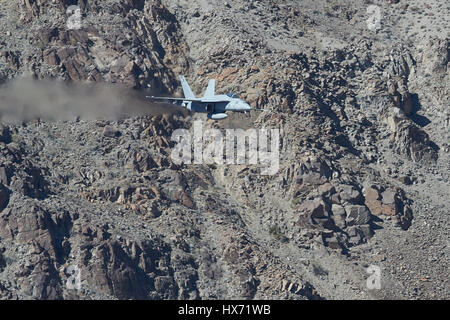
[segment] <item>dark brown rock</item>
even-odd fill
[[[370,188],[365,189],[365,204],[369,209],[372,214],[376,215],[380,215],[382,212],[382,204],[380,195],[377,189],[373,187],[368,187]]]
[[[54,66],[59,65],[60,61],[60,59],[54,50],[52,50],[44,52],[44,61],[48,64]]]

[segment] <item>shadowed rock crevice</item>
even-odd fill
[[[38,1],[3,1],[0,10],[0,280],[0,299],[375,299],[432,299],[449,297],[444,283],[447,261],[442,253],[448,232],[449,182],[448,46],[445,3],[435,0],[387,1],[380,3],[382,18],[376,31],[368,25],[368,1],[285,0],[281,1],[120,0]],[[202,120],[203,129],[279,129],[279,168],[273,176],[261,175],[262,164],[176,164],[171,156],[178,143],[171,137],[178,128],[194,136],[194,121]],[[185,75],[197,96],[202,96],[209,80],[215,78],[217,94],[236,93],[253,107],[265,110],[244,114],[234,113],[221,123],[206,119],[206,115],[148,102],[144,96],[182,96],[178,75]],[[383,270],[382,290],[367,289],[367,267],[374,264]],[[81,29],[67,23],[73,14],[65,11],[73,4],[81,8]],[[70,288],[75,270],[79,271],[81,288]]]

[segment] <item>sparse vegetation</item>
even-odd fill
[[[292,204],[294,207],[299,204],[303,202],[305,200],[303,196],[302,198],[301,194],[300,196],[298,196],[292,199]]]
[[[316,276],[326,276],[328,275],[328,271],[323,268],[317,261],[313,261],[312,263],[313,271]]]
[[[212,170],[216,170],[217,168],[217,164],[213,163],[212,164],[208,164],[208,167]]]
[[[274,225],[269,229],[269,233],[277,240],[282,241],[280,242],[285,243],[289,242],[289,239],[285,236],[281,230],[281,229],[278,225]]]

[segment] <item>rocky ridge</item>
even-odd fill
[[[382,28],[375,33],[367,28],[365,1],[318,1],[302,3],[269,1],[133,1],[39,1],[23,0],[2,5],[0,29],[11,36],[0,38],[0,73],[2,81],[23,75],[44,79],[119,83],[141,90],[146,88],[174,95],[178,91],[177,74],[186,74],[198,94],[210,78],[216,78],[219,92],[237,92],[253,106],[270,110],[250,117],[234,116],[222,122],[205,122],[205,126],[225,129],[230,127],[281,128],[280,169],[275,176],[261,176],[257,167],[244,166],[177,165],[170,159],[172,131],[181,127],[192,129],[192,122],[203,116],[171,114],[135,117],[121,120],[50,122],[36,121],[19,125],[3,124],[0,131],[1,162],[0,173],[0,297],[6,299],[87,299],[215,299],[219,298],[300,299],[447,298],[448,255],[448,143],[448,37],[438,38],[431,29],[412,35],[399,33],[393,21],[402,22],[401,16],[415,15],[421,2],[376,1],[383,10]],[[367,290],[365,268],[370,264],[382,266],[382,290]],[[75,3],[82,9],[83,29],[67,30],[65,9]],[[67,289],[70,265],[80,269],[82,289]],[[429,10],[445,7],[440,1],[431,1]],[[425,253],[429,258],[416,262]]]

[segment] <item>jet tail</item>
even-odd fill
[[[195,96],[186,80],[184,76],[180,76],[180,79],[184,94],[185,98],[194,99],[195,97]]]
[[[205,98],[212,98],[215,94],[215,79],[210,79],[212,80],[209,80],[208,86],[205,92],[204,97]]]

